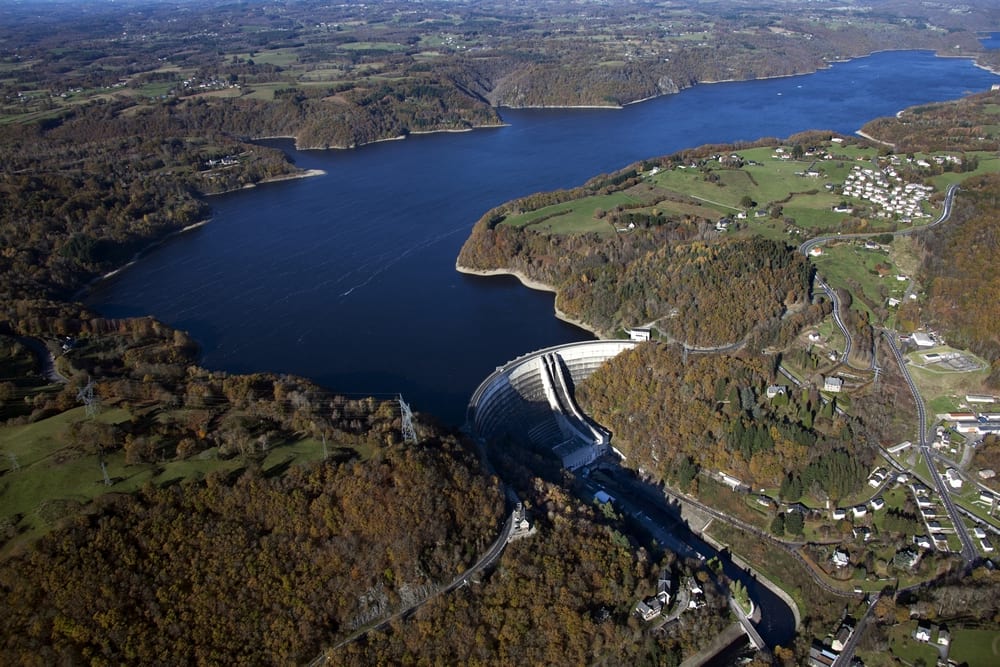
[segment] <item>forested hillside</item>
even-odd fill
[[[875,119],[865,124],[863,132],[891,145],[897,153],[949,151],[995,151],[1000,149],[1000,127],[997,122],[1000,111],[1000,91],[991,91],[968,96],[958,100],[909,108],[893,117]]]
[[[707,220],[649,215],[630,229],[612,233],[546,233],[523,226],[503,224],[508,211],[534,210],[600,190],[611,192],[635,182],[634,170],[627,170],[613,177],[598,177],[579,189],[529,196],[489,212],[477,223],[461,251],[457,263],[460,269],[479,271],[509,271],[552,287],[557,292],[556,305],[561,312],[602,332],[653,323],[670,337],[692,347],[726,346],[740,343],[754,331],[765,341],[771,340],[788,308],[804,306],[809,297],[811,271],[808,262],[789,245],[761,238],[722,239]]]
[[[949,224],[932,230],[925,238],[926,252],[921,273],[928,287],[928,297],[922,315],[942,331],[947,338],[960,347],[967,347],[989,360],[994,367],[989,380],[994,387],[1000,387],[1000,330],[996,324],[1000,319],[1000,267],[996,261],[1000,249],[1000,231],[997,224],[996,212],[1000,198],[1000,176],[988,175],[964,180]]]
[[[647,343],[611,359],[577,388],[577,398],[589,415],[614,433],[615,442],[632,467],[643,469],[660,478],[687,486],[700,468],[725,471],[756,487],[783,487],[783,496],[794,500],[804,493],[837,501],[859,488],[877,450],[854,421],[835,412],[833,403],[823,400],[815,390],[789,389],[787,393],[768,400],[764,389],[775,381],[773,359],[720,355],[683,355],[675,346]]]
[[[3,664],[140,664],[173,663],[282,664],[307,662],[329,641],[428,594],[470,565],[498,534],[504,502],[496,484],[479,473],[479,463],[454,436],[423,425],[421,444],[378,446],[371,460],[294,466],[278,477],[252,467],[231,476],[210,474],[204,481],[145,488],[138,494],[104,497],[96,508],[42,539],[33,550],[0,563],[0,599],[6,615],[0,646]]]

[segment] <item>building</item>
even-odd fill
[[[910,340],[919,347],[931,347],[935,345],[935,342],[929,334],[921,332],[915,332],[911,334]]]
[[[643,342],[651,340],[651,329],[647,328],[633,328],[628,330],[629,338],[631,341]]]
[[[836,508],[832,510],[832,518],[835,520],[842,520],[846,519],[847,513],[846,509],[840,508]]]
[[[954,489],[959,489],[963,486],[963,481],[958,471],[953,468],[948,468],[945,473],[945,477],[949,484]]]
[[[644,621],[649,621],[659,616],[662,611],[662,604],[655,598],[650,598],[646,600],[641,600],[636,604],[635,611]]]
[[[922,642],[929,642],[931,638],[931,628],[930,624],[924,621],[919,621],[914,634],[914,640]]]
[[[897,568],[906,569],[911,569],[919,562],[920,554],[908,548],[897,552],[893,558],[893,563]]]
[[[897,454],[912,446],[912,441],[904,441],[887,449],[890,454]]]
[[[833,377],[825,377],[824,380],[823,390],[832,393],[838,393],[842,391],[843,381],[841,378]]]
[[[996,402],[996,396],[987,395],[969,394],[965,396],[966,403],[992,403]]]
[[[769,385],[766,390],[766,395],[768,399],[772,399],[779,395],[785,395],[786,391],[786,387],[782,385]]]
[[[836,549],[831,557],[831,563],[836,567],[840,568],[849,565],[850,561],[849,553],[840,549]]]

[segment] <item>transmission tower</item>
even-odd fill
[[[84,403],[87,417],[92,418],[96,415],[99,409],[100,402],[99,397],[95,396],[93,379],[88,378],[88,383],[78,391],[77,400]]]
[[[398,399],[401,411],[401,434],[404,442],[409,441],[416,445],[418,440],[415,428],[413,422],[413,415],[411,410],[400,394]]]
[[[106,464],[102,456],[100,460],[100,465],[102,472],[105,486],[111,486],[112,484],[111,480],[108,473]]]

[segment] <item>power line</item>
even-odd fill
[[[401,430],[402,438],[404,442],[408,441],[417,444],[418,440],[415,428],[413,422],[413,415],[411,410],[400,394],[398,397],[401,413]]]

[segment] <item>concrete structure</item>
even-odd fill
[[[573,398],[574,384],[588,377],[607,360],[626,350],[633,348],[637,343],[628,339],[574,343],[532,352],[497,368],[475,391],[468,406],[466,427],[476,436],[488,440],[507,438],[551,450],[567,468],[574,469],[588,464],[611,450],[609,433],[582,413]]]
[[[929,334],[921,332],[915,332],[911,334],[910,340],[916,345],[920,347],[931,347],[936,344]]]

